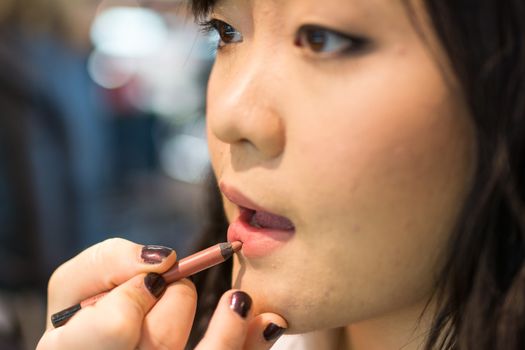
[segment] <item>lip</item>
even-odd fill
[[[275,215],[271,211],[260,206],[233,187],[221,182],[219,186],[222,192],[230,202],[238,206],[239,210],[239,215],[230,224],[228,229],[227,238],[230,242],[238,240],[244,243],[241,250],[243,255],[248,258],[257,258],[267,256],[287,243],[295,235],[295,229],[286,230],[256,227],[249,224],[247,218],[247,212],[251,210],[265,212]]]

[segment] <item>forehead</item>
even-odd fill
[[[355,21],[372,23],[376,25],[384,26],[388,23],[395,24],[411,22],[411,17],[415,16],[420,17],[419,13],[423,11],[422,0],[306,0],[217,0],[219,1],[208,1],[213,12],[222,14],[237,13],[245,15],[249,14],[255,18],[258,16],[269,15],[276,21],[283,18],[307,16],[329,17],[334,20],[343,22]]]
[[[406,10],[407,5],[420,1],[408,0],[312,0],[221,0],[215,1],[196,1],[197,3],[206,5],[217,10],[229,8],[240,8],[249,9],[253,11],[270,8],[283,11],[289,8],[308,11],[314,10],[321,13],[327,10],[337,10],[351,13],[358,12],[361,14],[368,12],[386,14],[398,12],[400,10]]]

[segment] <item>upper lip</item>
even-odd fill
[[[219,186],[221,191],[226,197],[229,201],[238,206],[240,210],[240,214],[239,219],[249,224],[249,225],[253,225],[251,221],[253,216],[256,212],[263,212],[272,215],[276,217],[281,217],[281,219],[286,219],[291,227],[282,228],[280,229],[288,231],[292,230],[295,231],[295,224],[288,218],[279,214],[275,214],[264,208],[258,205],[251,200],[239,191],[233,187],[221,182]]]
[[[256,211],[264,212],[272,214],[270,211],[258,205],[235,188],[226,184],[221,182],[219,186],[221,191],[226,197],[230,201],[240,207],[251,210]]]

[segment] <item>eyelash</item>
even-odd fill
[[[225,22],[217,19],[211,19],[206,21],[199,23],[201,30],[204,34],[217,33],[218,37],[216,49],[219,50],[230,44],[243,42],[242,34],[238,31],[232,26]],[[226,42],[225,40],[225,36],[231,34],[234,36],[229,40],[234,40],[236,41]]]
[[[298,29],[294,43],[298,47],[308,50],[311,54],[325,56],[323,57],[330,56],[356,54],[360,52],[368,46],[368,40],[364,38],[352,35],[345,34],[326,28],[315,25],[303,25]],[[325,50],[325,46],[330,45],[330,40],[333,47],[334,43],[337,47],[333,49]],[[320,39],[324,41],[322,43],[315,43],[315,41]],[[317,44],[321,45],[323,47],[315,47]],[[306,40],[312,40],[309,42]]]
[[[345,34],[329,29],[315,25],[303,25],[297,31],[294,42],[295,46],[308,50],[310,54],[326,57],[341,55],[357,54],[367,47],[370,42],[366,39],[361,37]],[[233,27],[227,23],[217,19],[211,19],[200,23],[203,32],[207,34],[212,33],[217,33],[218,38],[216,47],[218,51],[228,45],[243,42],[242,34]],[[325,50],[325,46],[331,44],[337,46],[335,50]],[[226,35],[232,36],[226,40]]]

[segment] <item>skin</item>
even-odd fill
[[[197,349],[269,349],[273,343],[264,340],[261,333],[272,322],[295,333],[339,327],[333,334],[341,349],[419,349],[431,318],[425,314],[417,328],[416,321],[433,291],[434,280],[443,262],[446,243],[470,185],[474,164],[473,128],[455,79],[419,4],[415,1],[412,19],[398,0],[324,0],[322,6],[315,0],[226,0],[218,3],[212,16],[231,24],[243,34],[243,42],[221,47],[209,82],[208,135],[213,167],[219,181],[235,188],[262,207],[292,220],[297,230],[291,240],[270,255],[248,259],[241,255],[234,261],[234,287],[250,293],[255,303],[244,320],[230,308],[231,290],[220,300],[205,337]],[[102,291],[111,291],[95,305],[80,311],[65,325],[56,329],[49,325],[36,349],[183,349],[192,323],[196,299],[194,286],[186,279],[170,285],[158,300],[144,286],[145,273],[166,271],[176,260],[174,252],[157,264],[145,264],[140,257],[142,246],[115,238],[93,246],[58,268],[49,282],[48,316]],[[298,28],[305,24],[327,26],[338,31],[368,38],[367,50],[347,54],[320,53],[296,39]],[[224,197],[226,214],[231,221],[238,215],[238,208]]]
[[[211,16],[230,24],[243,35],[243,41],[219,47],[208,90],[208,136],[213,168],[219,182],[234,187],[259,205],[294,221],[296,232],[292,240],[267,256],[249,259],[241,255],[234,263],[234,286],[248,292],[254,299],[256,313],[272,311],[281,315],[289,322],[289,334],[336,327],[346,327],[343,345],[354,350],[371,349],[418,348],[430,320],[426,315],[416,330],[416,321],[432,292],[436,276],[443,263],[445,246],[469,187],[474,167],[473,127],[453,75],[419,2],[413,2],[413,19],[399,0],[325,0],[322,7],[317,0],[259,1],[224,0],[216,4]],[[308,47],[293,45],[298,28],[305,24],[314,24],[367,38],[371,44],[365,52],[345,54],[321,54]],[[227,217],[232,222],[239,214],[239,208],[223,196]]]
[[[145,263],[141,256],[143,246],[126,240],[115,238],[102,242],[87,249],[58,268],[50,278],[48,292],[48,322],[47,329],[37,345],[37,350],[94,350],[143,350],[184,349],[193,321],[197,297],[194,285],[187,279],[181,280],[168,286],[158,300],[145,287],[144,278],[147,273],[164,273],[176,262],[176,255],[174,251],[156,263]],[[253,308],[249,309],[245,318],[241,317],[231,307],[232,294],[237,291],[231,290],[223,295],[217,306],[204,337],[198,345],[196,350],[234,350],[239,349],[262,350],[269,349],[276,339],[268,341],[263,338],[263,331],[271,322],[286,329],[286,321],[279,316],[271,313],[255,314]],[[64,325],[55,329],[49,320],[51,315],[103,291],[111,291],[93,306],[87,307],[78,312]]]

